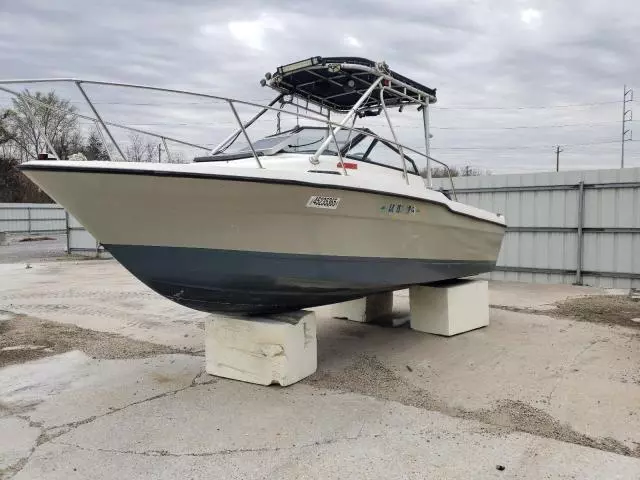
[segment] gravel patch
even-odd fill
[[[501,305],[491,305],[492,308],[516,312],[549,316],[559,318],[569,318],[580,321],[615,326],[621,326],[640,329],[640,298],[627,295],[593,295],[573,298],[554,303],[547,309],[513,307]]]
[[[347,391],[369,396],[382,400],[393,401],[409,406],[439,412],[452,417],[474,420],[486,425],[487,431],[518,431],[566,442],[633,457],[640,457],[640,444],[635,450],[612,438],[596,438],[576,431],[569,425],[560,422],[544,411],[520,401],[502,400],[489,409],[471,410],[449,406],[431,395],[427,390],[413,385],[407,380],[380,362],[377,358],[362,355],[352,365],[342,371],[332,372],[320,372],[302,381],[317,387],[341,391]]]
[[[22,315],[13,315],[11,319],[0,321],[0,368],[13,364],[21,363],[74,350],[80,350],[92,357],[104,359],[140,358],[169,353],[185,353],[185,351],[149,342],[135,340],[115,334],[100,332],[81,328],[74,325],[52,322]]]
[[[610,325],[616,325],[640,329],[640,301],[629,296],[609,295],[598,295],[571,299],[556,303],[556,308],[551,314],[574,318],[578,320],[596,323],[602,323]]]
[[[7,245],[0,245],[0,263],[22,263],[46,261],[50,261],[60,257],[66,256],[66,234],[47,235],[46,237],[39,236],[39,237],[25,235],[7,234]],[[32,240],[35,238],[39,239],[36,241]]]
[[[512,430],[524,432],[543,437],[555,439],[561,441],[580,445],[627,456],[640,457],[640,445],[633,450],[617,440],[609,437],[605,438],[597,438],[575,431],[567,424],[563,424],[547,413],[523,402],[510,400],[502,400],[490,409],[463,412],[460,417],[504,427]]]

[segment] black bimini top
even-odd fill
[[[269,86],[284,94],[293,95],[336,112],[348,112],[379,76],[377,72],[381,71],[393,80],[382,82],[387,86],[410,97],[396,95],[392,92],[385,90],[384,97],[386,106],[396,106],[412,103],[412,99],[436,103],[436,90],[420,84],[391,70],[384,64],[380,64],[370,60],[358,57],[313,57],[308,59],[279,67],[273,76],[267,76]],[[380,107],[379,89],[376,89],[360,110],[365,111],[372,111]],[[402,84],[411,87],[404,89]],[[356,67],[365,67],[365,71]]]

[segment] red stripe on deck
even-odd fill
[[[343,164],[345,169],[356,169],[358,168],[358,164],[357,163],[345,162],[344,163],[338,162],[337,165],[338,168],[342,168]]]

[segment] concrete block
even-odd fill
[[[489,325],[489,305],[488,282],[484,280],[456,280],[458,281],[436,284],[411,286],[410,291],[411,328],[423,332],[447,336],[451,336]]]
[[[256,317],[213,315],[205,321],[205,346],[206,370],[208,374],[264,385],[276,383],[285,386],[292,384],[314,373],[317,367],[316,313],[308,311],[298,311],[285,314]]]
[[[391,317],[393,306],[393,292],[383,292],[385,293],[374,294],[361,298],[332,305],[332,318],[347,319],[353,321],[366,323],[370,322],[379,321]]]

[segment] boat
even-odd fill
[[[261,85],[276,91],[276,99],[265,105],[212,95],[140,85],[72,79],[20,80],[24,82],[74,82],[96,115],[88,117],[100,127],[101,134],[121,153],[112,130],[119,128],[137,129],[103,120],[86,92],[87,84],[185,94],[225,102],[238,126],[216,147],[197,145],[207,152],[188,163],[137,163],[121,161],[113,152],[113,161],[61,161],[49,145],[49,159],[28,161],[20,169],[79,221],[130,272],[157,293],[179,304],[204,312],[251,315],[284,312],[341,302],[377,293],[485,273],[494,269],[506,227],[503,216],[457,202],[453,180],[448,190],[433,190],[430,174],[434,162],[444,165],[430,155],[429,109],[436,101],[436,90],[394,72],[384,63],[353,57],[314,57],[279,67],[261,79]],[[425,149],[401,145],[389,111],[416,112]],[[268,112],[293,116],[303,124],[256,139],[252,127]],[[391,136],[384,137],[359,124],[372,116],[385,119]],[[244,122],[237,111],[239,105],[255,107],[259,112]],[[155,132],[143,131],[164,141],[193,144]],[[21,96],[11,88],[3,80],[0,89]]]

